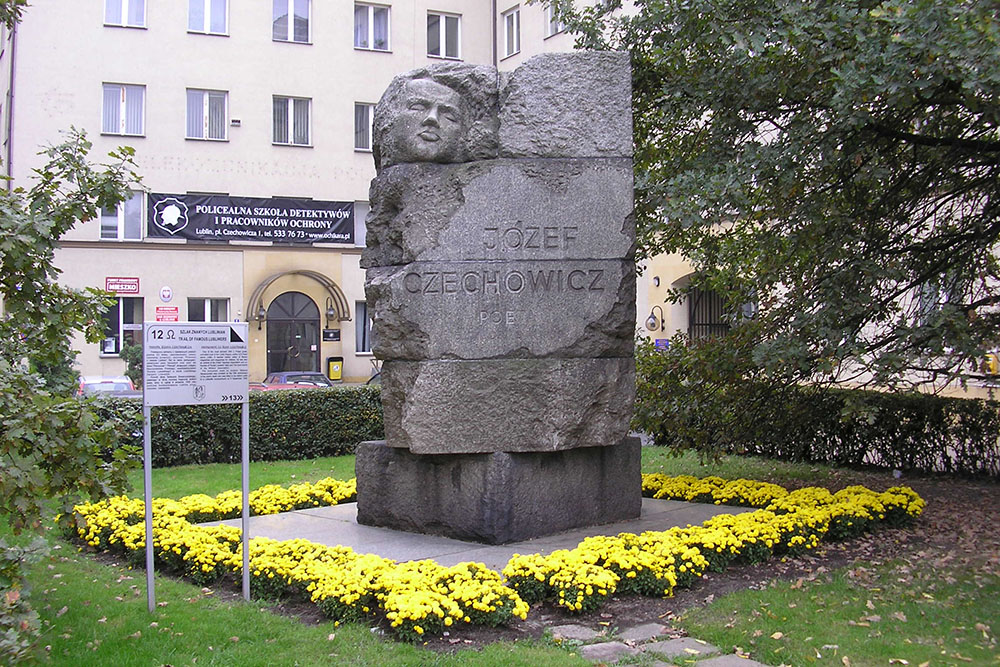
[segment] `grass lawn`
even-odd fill
[[[213,496],[223,491],[241,488],[241,469],[239,464],[206,464],[153,469],[152,474],[153,496],[158,497],[179,498],[190,494],[203,493]],[[287,485],[304,482],[314,482],[327,477],[346,480],[354,477],[354,456],[337,456],[298,461],[252,462],[250,466],[250,488],[254,489],[269,484]],[[143,494],[143,472],[140,467],[128,476],[133,489],[128,495],[141,498]]]
[[[375,635],[362,624],[312,626],[273,613],[265,602],[222,601],[219,593],[169,578],[157,577],[158,610],[152,616],[146,610],[144,571],[99,562],[58,537],[50,536],[54,549],[50,558],[32,569],[32,603],[43,618],[43,634],[37,651],[41,662],[50,664],[139,665],[223,664],[534,665],[588,664],[571,651],[545,642],[495,644],[484,649],[445,656]],[[964,563],[942,563],[941,551],[924,558],[909,558],[874,566],[863,562],[832,573],[821,570],[799,582],[774,582],[763,590],[747,590],[720,597],[706,607],[689,610],[678,623],[691,634],[730,651],[735,645],[768,664],[887,665],[891,659],[905,659],[910,664],[999,664],[996,634],[1000,612],[1000,577]],[[889,474],[860,473],[822,466],[740,458],[704,465],[693,455],[673,457],[659,447],[643,449],[643,472],[753,478],[795,487],[806,485],[837,486],[860,483],[890,486],[894,481]],[[214,494],[240,486],[240,465],[206,465],[154,470],[153,495],[176,498],[193,493]],[[344,480],[354,476],[354,457],[346,456],[295,462],[252,463],[251,487],[312,481],[330,476]],[[132,474],[133,496],[142,494],[142,473]]]
[[[151,615],[147,609],[144,571],[98,561],[61,539],[51,536],[52,554],[33,568],[29,579],[32,605],[41,616],[43,631],[35,653],[39,663],[58,665],[322,665],[337,664],[386,666],[391,665],[576,665],[587,664],[570,651],[546,644],[503,643],[451,656],[432,653],[425,649],[374,635],[368,627],[358,624],[335,625],[331,622],[308,626],[297,619],[274,614],[266,602],[223,601],[215,591],[167,577],[156,576],[157,610]]]
[[[877,665],[903,664],[918,665],[996,665],[1000,659],[994,631],[1000,617],[1000,577],[977,572],[942,570],[931,561],[902,560],[875,568],[859,566],[821,575],[812,581],[778,582],[764,591],[746,590],[727,596],[706,607],[693,609],[681,621],[688,633],[721,647],[739,646],[766,664]]]

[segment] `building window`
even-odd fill
[[[223,298],[188,298],[188,321],[195,322],[227,322],[229,318],[228,315],[229,299]]]
[[[102,133],[107,134],[142,136],[144,132],[144,97],[145,87],[141,85],[129,85],[105,83],[103,88]]]
[[[310,99],[274,96],[273,101],[273,143],[277,144],[300,145],[310,145]]]
[[[557,18],[555,6],[553,5],[546,5],[545,10],[545,36],[549,37],[562,32],[565,30],[565,26],[562,21]]]
[[[228,0],[189,0],[189,18],[188,31],[223,35],[227,34]]]
[[[961,303],[968,295],[970,291],[968,285],[961,282],[953,275],[946,274],[922,283],[917,287],[916,322],[917,326],[927,326],[932,323],[937,315],[950,303]]]
[[[105,240],[141,240],[142,236],[143,206],[143,192],[132,192],[131,196],[114,208],[106,208],[101,211],[100,239]]]
[[[367,302],[360,301],[356,303],[356,315],[355,319],[356,335],[356,352],[361,353],[371,353],[372,347],[371,331],[372,321],[368,313]]]
[[[273,19],[272,36],[274,41],[284,41],[306,43],[310,41],[309,25],[310,21],[310,0],[273,0]]]
[[[518,6],[502,14],[503,36],[503,57],[508,57],[520,52],[520,11]]]
[[[389,51],[389,7],[356,3],[354,12],[354,46],[358,49]]]
[[[372,151],[372,125],[375,105],[367,103],[355,103],[354,144],[355,150]]]
[[[227,108],[227,92],[196,89],[187,89],[187,110],[186,137],[192,139],[223,140],[227,138],[228,113]]]
[[[354,207],[354,242],[355,246],[362,247],[366,247],[366,222],[367,216],[370,210],[370,206],[369,202],[356,201]]]
[[[101,344],[100,354],[117,355],[125,344],[134,345],[141,345],[142,339],[143,307],[143,297],[120,297],[104,314],[105,336]]]
[[[145,27],[145,0],[105,0],[105,25],[109,25],[127,27]]]
[[[429,12],[427,18],[427,55],[432,56],[460,59],[460,16],[442,14]]]

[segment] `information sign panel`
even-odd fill
[[[146,322],[144,326],[143,360],[143,384],[144,406],[191,405],[221,403],[242,403],[248,399],[248,323]]]
[[[250,600],[249,573],[249,441],[248,324],[236,322],[218,323],[184,322],[146,322],[143,326],[143,439],[147,601],[150,614],[156,610],[154,581],[151,407],[156,406],[222,403],[241,403],[242,540],[243,552],[243,597]]]

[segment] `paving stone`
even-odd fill
[[[718,648],[690,637],[674,639],[646,644],[641,647],[642,651],[661,657],[669,659],[680,657],[690,658],[714,654],[719,652]],[[699,651],[694,654],[690,651]]]
[[[647,641],[660,635],[667,626],[655,623],[647,623],[629,628],[619,633],[619,638],[624,641],[641,642]]]
[[[639,651],[621,642],[616,641],[589,645],[581,647],[579,651],[580,655],[585,659],[596,662],[614,662],[623,657],[637,654]]]
[[[765,663],[761,663],[751,659],[746,658],[742,658],[734,654],[720,656],[696,663],[698,667],[768,667]]]
[[[596,638],[601,635],[599,632],[587,627],[576,624],[569,624],[556,626],[550,628],[553,638],[562,639],[571,639],[584,641],[588,641]]]

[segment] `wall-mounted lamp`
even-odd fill
[[[646,328],[651,331],[664,331],[664,315],[662,307],[656,305],[652,307],[651,312],[645,323]],[[660,311],[659,319],[655,314],[656,309]]]
[[[330,322],[331,318],[338,318],[338,313],[334,306],[332,297],[326,297],[326,307],[325,311],[326,323],[326,327],[324,328],[330,329]]]
[[[263,321],[265,321],[267,313],[261,302],[258,308],[256,315],[256,318],[258,322],[258,330],[261,330]]]
[[[659,287],[660,285],[660,279],[657,275],[653,277],[653,282],[654,286]]]

